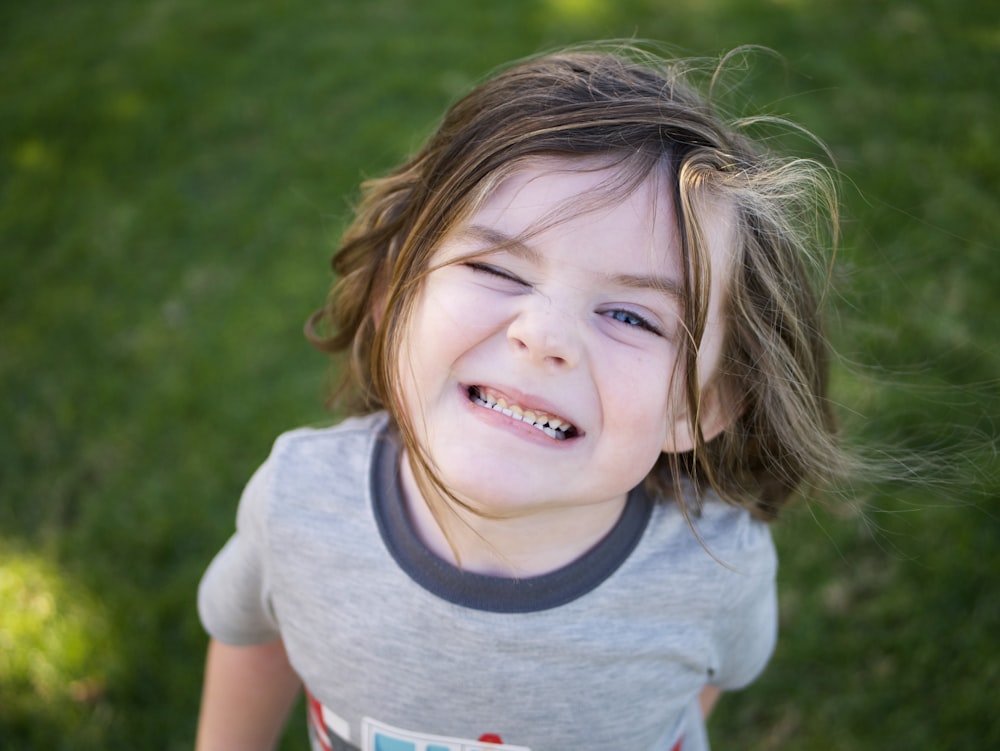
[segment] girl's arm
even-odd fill
[[[209,644],[196,745],[197,751],[228,751],[232,749],[251,751],[267,751],[275,747],[301,684],[290,665],[282,643],[278,640],[257,646],[239,647],[230,646],[213,639]]]
[[[717,701],[722,693],[721,689],[711,685],[707,685],[701,692],[699,696],[699,702],[703,718],[707,719]]]

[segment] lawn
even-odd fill
[[[1000,465],[995,457],[1000,413],[1000,102],[1000,15],[980,0],[901,2],[567,0],[487,2],[372,0],[360,2],[138,0],[44,1],[0,5],[0,469],[0,749],[189,749],[193,738],[205,638],[193,607],[199,574],[230,532],[239,491],[280,430],[335,419],[322,408],[327,363],[301,337],[302,322],[321,303],[330,280],[327,263],[361,179],[387,169],[415,147],[450,101],[504,61],[576,40],[634,36],[661,40],[682,52],[711,55],[747,42],[774,48],[782,59],[759,54],[732,101],[792,118],[825,139],[843,176],[844,223],[830,333],[841,350],[834,386],[848,436],[869,453],[905,448],[913,479],[859,486],[851,502],[804,502],[774,528],[782,560],[781,641],[769,670],[751,689],[723,700],[710,726],[717,749],[1000,749]],[[296,722],[282,748],[305,748],[304,729]]]

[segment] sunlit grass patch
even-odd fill
[[[120,666],[116,652],[117,640],[111,632],[111,622],[99,600],[41,555],[21,551],[4,544],[0,551],[0,716],[13,724],[34,718],[33,727],[25,728],[24,740],[43,742],[59,729],[92,736],[103,725],[110,708],[106,698],[109,681]]]

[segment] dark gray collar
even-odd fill
[[[399,478],[400,441],[397,435],[387,428],[377,441],[372,464],[371,484],[374,514],[384,543],[400,567],[419,585],[442,599],[468,608],[499,613],[522,613],[545,610],[566,604],[594,590],[623,564],[642,537],[652,513],[652,503],[640,487],[630,493],[621,517],[606,537],[582,557],[562,568],[544,575],[519,579],[490,576],[463,571],[438,557],[418,537],[405,506]]]

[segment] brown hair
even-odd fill
[[[606,156],[625,170],[624,190],[641,184],[655,169],[664,170],[670,180],[685,278],[684,325],[689,336],[679,358],[695,449],[683,455],[663,455],[646,480],[658,494],[669,497],[682,474],[764,519],[772,519],[797,488],[839,474],[844,464],[827,398],[827,347],[821,323],[825,246],[835,244],[837,211],[831,174],[816,160],[773,156],[743,135],[740,122],[728,124],[690,82],[695,65],[665,60],[629,45],[571,50],[528,59],[501,71],[454,104],[424,147],[396,171],[362,185],[362,200],[332,262],[336,280],[326,304],[307,324],[307,335],[316,347],[331,354],[350,352],[338,396],[351,395],[355,412],[386,408],[431,481],[435,475],[407,425],[396,382],[400,344],[429,261],[440,241],[467,217],[501,179],[531,158]],[[716,379],[738,404],[738,413],[721,435],[706,443],[697,422],[703,399],[697,376],[698,348],[705,325],[709,268],[701,224],[706,198],[732,207],[736,225],[724,304],[725,340]]]

